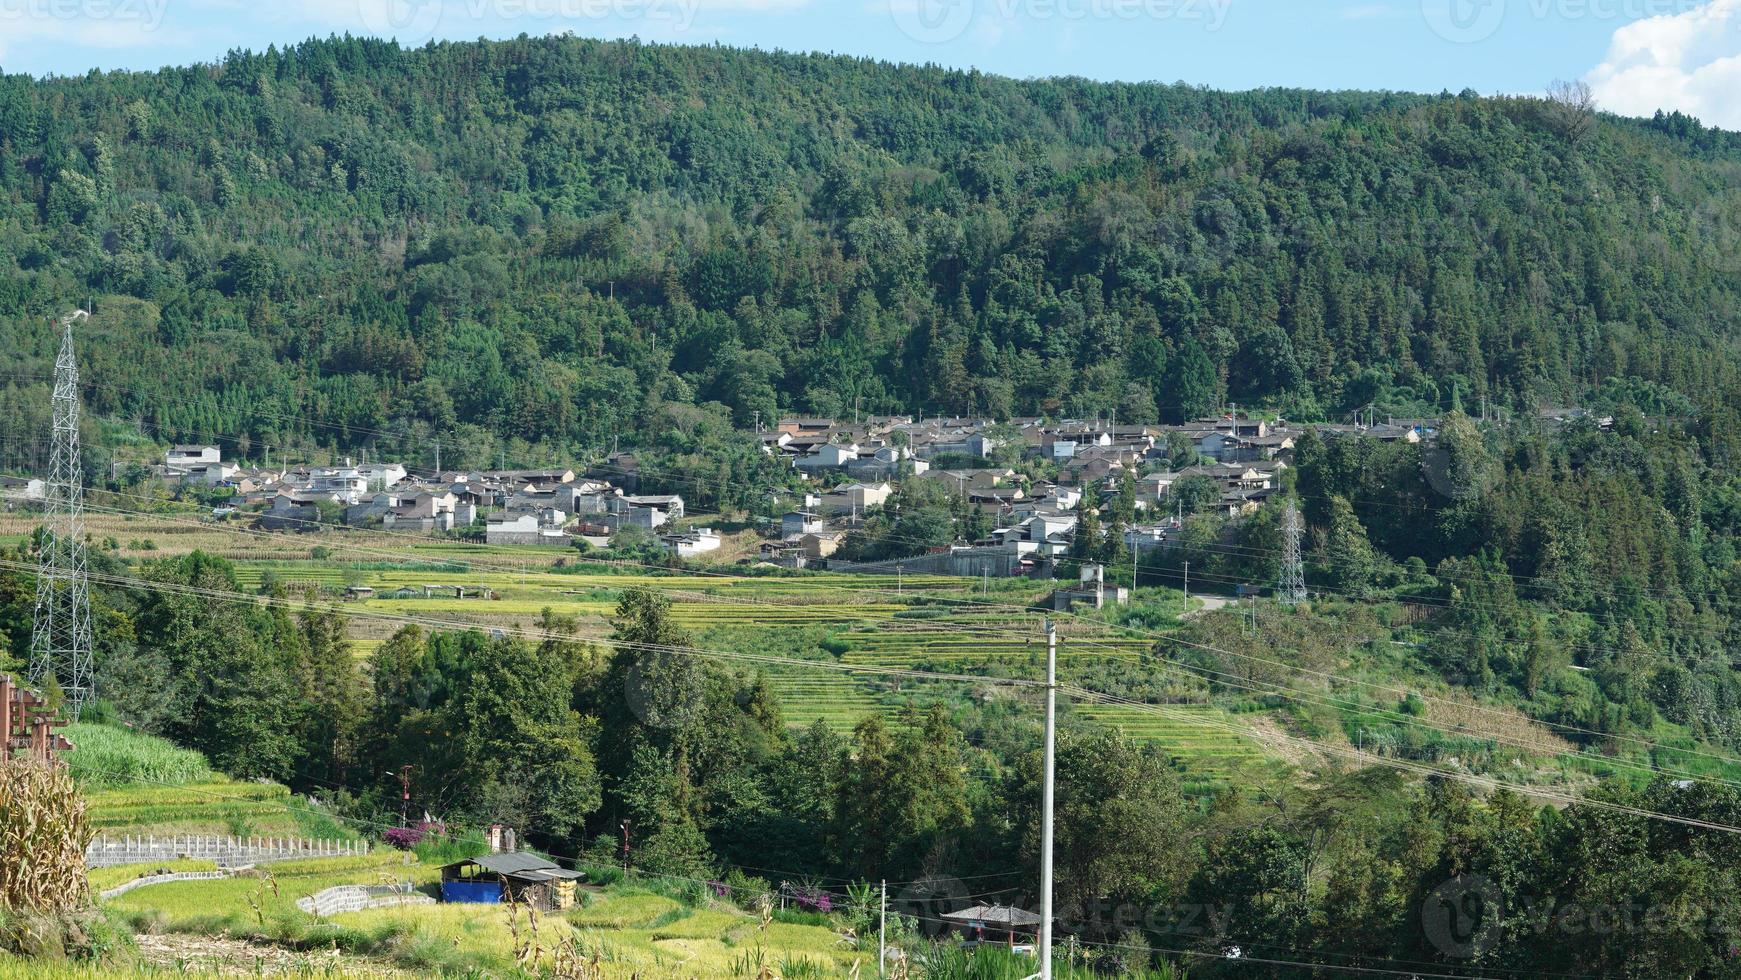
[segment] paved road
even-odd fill
[[[1191,596],[1192,608],[1180,618],[1185,619],[1193,618],[1234,605],[1236,600],[1225,597],[1205,595]]]

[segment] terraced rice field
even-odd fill
[[[1255,740],[1227,730],[1223,726],[1239,727],[1239,723],[1220,709],[1209,705],[1172,705],[1159,709],[1094,704],[1075,706],[1071,713],[1118,732],[1131,740],[1154,744],[1189,773],[1227,780],[1269,765],[1274,758]]]
[[[820,720],[837,731],[848,731],[865,718],[882,710],[879,700],[860,679],[844,674],[819,674],[779,674],[768,677],[770,687],[778,697],[783,717],[789,727],[806,728]]]
[[[99,833],[114,835],[228,834],[293,836],[299,833],[299,825],[290,808],[295,804],[284,785],[221,781],[177,786],[136,785],[110,790],[98,790],[88,794],[91,826]]]
[[[374,595],[343,604],[364,614],[350,621],[356,656],[366,657],[405,620],[420,620],[487,629],[530,629],[545,608],[578,620],[583,636],[605,637],[621,591],[643,585],[668,595],[677,624],[711,642],[741,631],[791,637],[779,654],[868,667],[1039,675],[1044,663],[1043,613],[1025,607],[1044,596],[1046,587],[979,597],[968,580],[939,576],[822,575],[749,577],[725,574],[663,574],[585,563],[573,552],[349,534],[251,536],[226,525],[195,525],[100,514],[96,534],[113,533],[124,545],[150,538],[160,550],[140,557],[171,556],[199,546],[235,560],[241,588],[256,591],[268,577],[285,586],[368,587]],[[771,667],[768,676],[790,726],[803,727],[819,721],[844,732],[875,712],[895,723],[906,703],[962,694],[962,684],[919,685],[885,678]],[[1163,747],[1188,768],[1220,777],[1263,755],[1255,743],[1213,728],[1211,709],[1201,709],[1206,724],[1167,720],[1127,709],[1083,708],[1080,716]],[[1136,659],[1152,642],[1080,620],[1065,620],[1060,632],[1060,660],[1065,666],[1092,658]],[[232,803],[186,818],[202,825],[265,818],[263,804]],[[324,545],[333,551],[330,560],[313,560],[313,550]],[[403,562],[389,562],[386,552],[403,555]],[[0,522],[0,533],[23,530]]]

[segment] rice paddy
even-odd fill
[[[857,674],[760,664],[792,728],[821,722],[843,732],[875,713],[896,724],[905,706],[972,695],[973,684],[924,682],[875,673],[890,669],[1039,677],[1044,665],[1043,614],[1036,605],[1049,591],[1046,583],[999,582],[994,594],[982,594],[973,580],[932,575],[665,573],[588,561],[573,551],[500,547],[364,532],[262,535],[225,523],[98,512],[91,516],[92,538],[117,544],[121,555],[148,560],[201,548],[235,561],[239,587],[251,593],[270,583],[294,590],[312,588],[331,596],[353,590],[342,606],[359,614],[349,621],[354,654],[365,658],[404,623],[512,631],[531,630],[544,609],[576,620],[583,638],[606,639],[617,600],[627,587],[649,587],[669,597],[674,618],[706,649],[777,655],[865,669]],[[1196,730],[1188,721],[1162,725],[1151,718],[1084,710],[1081,719],[1160,746],[1187,768],[1219,778],[1262,750],[1208,723]],[[294,830],[282,799],[175,804],[156,803],[99,812],[99,827],[118,828],[140,819],[168,832],[246,826],[259,833]],[[1069,619],[1059,631],[1062,670],[1098,659],[1138,660],[1153,640],[1086,619]],[[22,515],[0,516],[0,533],[23,533]]]

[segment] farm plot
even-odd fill
[[[940,576],[887,577],[855,575],[736,577],[700,573],[664,575],[603,566],[555,567],[556,561],[580,561],[577,556],[444,542],[420,542],[406,550],[407,563],[268,561],[238,563],[244,586],[257,587],[268,574],[281,583],[368,586],[375,595],[346,605],[387,616],[423,618],[479,628],[530,629],[545,608],[578,619],[583,636],[604,637],[623,589],[649,587],[668,595],[674,619],[709,649],[764,650],[731,642],[736,634],[792,637],[779,643],[781,656],[825,658],[860,667],[974,672],[994,667],[998,673],[1038,677],[1044,666],[1043,613],[1022,608],[1044,591],[979,597],[966,580]],[[874,713],[897,724],[905,704],[959,696],[958,686],[922,689],[911,681],[777,668],[766,671],[789,727],[802,728],[819,721],[844,732]],[[1134,710],[1098,706],[1078,711],[1084,720],[1160,746],[1188,771],[1219,779],[1264,756],[1258,744],[1215,727],[1223,717],[1212,708],[1188,709],[1175,721]],[[1066,667],[1100,657],[1135,661],[1152,646],[1152,639],[1123,635],[1113,626],[1072,618],[1060,630],[1060,662]],[[357,618],[351,628],[357,656],[367,656],[395,627],[392,621]]]
[[[1237,726],[1230,716],[1217,707],[1206,705],[1171,705],[1159,710],[1129,706],[1096,704],[1075,706],[1072,714],[1118,732],[1125,738],[1154,745],[1177,763],[1188,773],[1223,781],[1267,767],[1272,760],[1256,740],[1228,730],[1225,726]]]
[[[864,975],[868,957],[851,951],[831,928],[774,921],[761,930],[758,919],[724,903],[689,904],[627,886],[587,894],[585,905],[561,918],[546,918],[540,929],[547,942],[573,938],[585,960],[596,956],[606,977],[677,976],[701,979],[756,976],[750,954],[759,946],[764,950],[767,962],[786,976],[843,977]],[[512,939],[503,907],[484,905],[446,905],[372,910],[335,916],[335,924],[367,931],[391,926],[445,946],[460,945],[484,959],[512,960]]]
[[[286,836],[299,834],[299,823],[290,808],[297,804],[283,785],[214,780],[179,786],[136,785],[132,787],[93,791],[87,795],[91,825],[98,833],[111,835],[267,835]]]

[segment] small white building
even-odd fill
[[[823,497],[822,510],[832,514],[863,514],[870,509],[884,505],[894,493],[890,484],[885,483],[851,483],[842,485]]]
[[[41,478],[19,478],[0,476],[0,498],[15,501],[39,501],[46,498],[46,484]]]
[[[377,462],[363,464],[357,467],[358,473],[364,481],[367,489],[382,490],[394,487],[406,480],[409,473],[402,464]]]
[[[676,534],[666,535],[661,538],[666,547],[682,558],[694,558],[720,549],[722,542],[717,531],[707,528],[699,528]]]
[[[184,472],[193,467],[219,463],[221,459],[220,447],[209,445],[176,445],[165,453],[165,465],[170,471]]]
[[[564,529],[566,514],[550,507],[535,511],[511,512],[491,515],[487,518],[486,541],[489,545],[567,546],[571,540]]]
[[[858,446],[851,444],[844,445],[829,443],[818,446],[808,455],[796,460],[793,466],[804,471],[814,471],[846,468],[847,464],[860,458]]]

